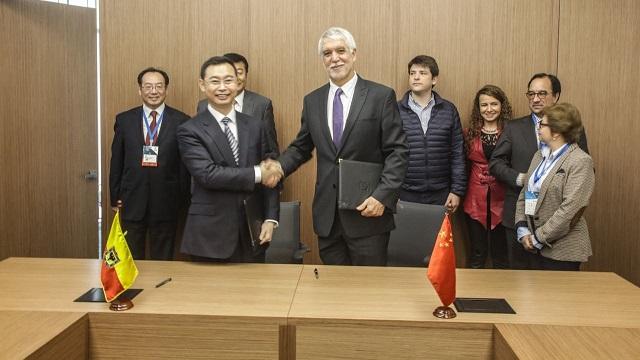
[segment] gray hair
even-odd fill
[[[323,44],[326,39],[333,40],[339,40],[344,41],[351,53],[356,49],[356,44],[355,40],[353,36],[350,32],[343,28],[337,27],[331,27],[324,32],[321,36],[318,43],[318,54],[322,56]]]

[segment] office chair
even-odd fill
[[[302,264],[304,254],[310,250],[307,245],[300,241],[300,201],[295,201],[291,202],[280,202],[280,217],[279,226],[275,231],[270,246],[266,249],[265,263],[298,264]]]
[[[397,205],[397,213],[394,215],[396,228],[391,232],[389,240],[387,266],[423,267],[427,267],[431,255],[437,234],[444,218],[444,207],[440,205],[433,205],[399,201]]]

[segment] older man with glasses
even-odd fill
[[[530,114],[507,123],[500,138],[497,143],[490,162],[490,173],[506,185],[502,224],[506,227],[506,231],[510,265],[514,269],[530,269],[529,259],[522,245],[518,243],[514,221],[517,200],[523,185],[524,178],[534,154],[547,145],[539,137],[539,131],[540,115],[546,106],[554,105],[560,99],[561,89],[561,83],[556,76],[544,73],[537,73],[530,79],[527,92],[525,94],[529,102]],[[587,140],[583,130],[578,145],[588,154]]]
[[[121,208],[120,217],[123,229],[128,232],[126,238],[134,259],[146,259],[145,242],[148,234],[149,242],[150,258],[156,260],[169,260],[173,258],[177,219],[181,207],[186,203],[189,187],[189,176],[180,159],[176,134],[177,127],[189,118],[186,114],[165,104],[169,83],[169,77],[165,71],[151,67],[141,71],[137,77],[138,91],[142,101],[142,105],[121,113],[116,116],[112,146],[109,181],[111,206],[115,212],[120,204]]]

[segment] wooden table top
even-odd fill
[[[441,304],[433,288],[426,278],[426,269],[410,268],[319,266],[305,265],[289,315],[290,322],[339,320],[356,321],[420,322],[477,323],[513,323],[624,327],[640,328],[640,288],[613,273],[457,269],[457,297],[505,298],[517,314],[490,314],[458,312],[456,318],[448,320],[437,319],[432,314],[433,310]],[[314,268],[318,268],[318,279],[314,273]]]
[[[126,313],[189,314],[237,317],[259,317],[278,318],[285,322],[303,265],[225,264],[212,264],[170,261],[135,261],[140,273],[133,287],[145,289],[133,300],[135,306]],[[10,258],[0,262],[0,310],[24,310],[90,312],[109,312],[107,303],[75,303],[75,299],[91,288],[100,286],[100,261],[95,259]],[[170,276],[172,280],[158,289],[154,286]]]
[[[133,288],[145,289],[134,300],[135,307],[127,313],[185,314],[239,317],[273,318],[293,322],[320,320],[416,322],[478,323],[482,324],[509,323],[640,328],[640,288],[612,273],[580,272],[559,272],[457,269],[457,297],[505,298],[518,314],[459,313],[455,319],[441,320],[433,317],[432,312],[440,303],[422,268],[355,267],[307,265],[231,264],[209,264],[185,262],[136,261],[140,274]],[[72,301],[92,287],[100,287],[99,277],[100,261],[93,259],[10,258],[0,262],[0,310],[24,310],[86,312],[109,312],[106,303],[76,303]],[[156,284],[169,277],[173,280],[160,288],[155,288]],[[318,268],[318,280],[313,272]]]

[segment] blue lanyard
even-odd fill
[[[157,121],[156,127],[154,128],[153,132],[151,131],[147,116],[146,115],[144,111],[143,112],[143,118],[146,129],[149,136],[149,141],[150,145],[154,145],[157,132],[163,119],[164,113],[163,111],[162,113]]]
[[[534,184],[538,182],[553,166],[558,159],[568,150],[569,144],[565,144],[562,148],[557,154],[552,161],[548,161],[548,157],[543,158],[542,162],[539,164],[534,173]],[[551,157],[551,154],[548,156]]]

